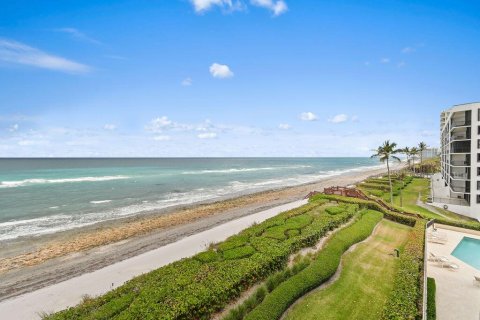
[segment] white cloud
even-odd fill
[[[182,79],[181,85],[184,86],[191,86],[193,81],[192,80],[190,77],[185,78],[183,81]]]
[[[402,49],[402,53],[406,54],[413,53],[415,50],[415,48],[410,47],[406,47]]]
[[[278,128],[283,130],[287,130],[291,129],[291,125],[284,123],[280,124],[279,124]]]
[[[357,122],[358,120],[358,116],[354,115],[355,116],[352,116],[350,120],[353,122]]]
[[[278,16],[286,12],[288,9],[286,2],[282,0],[276,0],[278,1],[270,0],[252,0],[250,1],[252,5],[261,7],[269,9],[273,14],[274,16]]]
[[[406,65],[407,64],[403,61],[402,61],[398,63],[397,66],[399,68],[405,67]]]
[[[19,129],[19,125],[17,124],[12,125],[8,130],[11,132],[14,132],[18,130]]]
[[[147,131],[150,131],[154,133],[160,133],[166,130],[180,128],[182,127],[182,125],[177,123],[170,120],[165,116],[161,116],[163,117],[158,117],[154,119],[145,127]]]
[[[379,61],[384,64],[390,63],[390,58],[383,58]]]
[[[216,63],[214,63],[210,66],[209,70],[211,75],[215,78],[228,78],[233,77],[234,74],[230,69],[228,65],[224,65]]]
[[[159,136],[155,136],[154,135],[153,140],[158,141],[167,141],[171,140],[171,137],[167,135],[157,135]]]
[[[0,38],[0,60],[5,62],[30,66],[46,69],[76,74],[87,73],[91,71],[91,67],[57,56],[46,53],[40,50],[18,42]]]
[[[190,0],[190,1],[194,7],[194,8],[197,13],[201,13],[206,11],[210,9],[214,6],[216,6],[220,7],[229,11],[239,10],[243,7],[242,6],[241,2],[237,1],[227,0]]]
[[[117,127],[116,125],[112,124],[105,124],[104,127],[105,130],[109,130],[112,131],[116,129]]]
[[[318,119],[316,115],[314,113],[310,112],[304,112],[300,114],[300,119],[304,121],[314,121]]]
[[[345,114],[338,114],[328,120],[328,121],[332,123],[340,123],[344,122],[348,120],[348,116]]]
[[[204,132],[206,133],[201,133],[197,135],[198,138],[203,139],[212,139],[217,137],[217,133],[211,132]]]
[[[81,32],[77,29],[69,27],[67,27],[63,28],[55,29],[55,31],[64,33],[68,34],[75,39],[78,40],[95,44],[101,44],[101,42],[93,38],[92,38]]]

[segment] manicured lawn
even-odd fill
[[[415,178],[411,183],[402,190],[402,197],[398,196],[394,196],[394,205],[403,208],[408,211],[417,213],[427,218],[444,218],[416,204],[419,194],[423,195],[429,192],[429,185],[430,183],[428,179]],[[401,207],[401,203],[403,204]]]
[[[361,244],[353,251],[344,255],[342,263],[343,268],[339,279],[326,289],[314,291],[307,295],[290,309],[285,318],[290,320],[299,319],[305,320],[312,319],[318,320],[327,319],[380,319],[386,300],[393,287],[393,282],[396,269],[396,260],[392,255],[393,249],[402,247],[405,243],[411,228],[383,219],[377,228],[374,235],[366,242]]]
[[[425,200],[430,192],[430,180],[428,179],[416,178],[402,190],[403,204],[403,208],[408,211],[413,212],[419,213],[426,218],[444,218],[433,212],[417,205],[416,203],[420,193],[420,199]],[[468,221],[471,222],[474,221],[471,219],[440,208],[435,209],[440,212],[445,216],[451,219],[462,222]],[[394,196],[394,205],[400,207],[400,196]]]

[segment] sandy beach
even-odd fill
[[[59,305],[51,305],[47,311],[60,310],[65,307],[79,302],[83,294],[97,295],[103,293],[115,286],[135,276],[200,251],[210,242],[219,241],[248,226],[259,218],[254,215],[266,216],[274,215],[291,207],[292,203],[297,206],[302,204],[301,200],[312,190],[322,190],[327,186],[337,185],[344,186],[354,184],[370,176],[386,172],[383,168],[358,172],[352,172],[324,179],[314,183],[251,194],[228,199],[181,208],[173,208],[136,217],[46,236],[11,243],[1,250],[0,263],[0,301],[0,312],[18,304],[27,305],[34,309],[46,302],[38,298],[42,296],[52,298],[68,289],[64,288],[65,283],[71,283],[72,295],[62,303],[59,297],[54,299]],[[149,264],[132,260],[179,243],[200,235],[203,237],[200,245],[188,250],[183,247],[174,251],[175,255],[163,252],[164,258],[155,260]],[[241,229],[227,228],[220,232],[215,230],[216,226],[224,228],[235,221],[243,221]],[[84,277],[94,274],[104,274],[99,278],[92,277],[91,286],[78,284],[86,283]],[[101,273],[108,268],[115,268],[118,272]],[[104,283],[93,285],[98,279],[102,279]],[[44,292],[51,292],[48,296]]]

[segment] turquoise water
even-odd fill
[[[452,253],[452,255],[475,268],[480,271],[480,240],[468,237],[464,237],[461,241],[457,246]]]
[[[204,158],[118,159],[0,159],[0,241],[13,239],[24,236],[33,236],[70,229],[177,205],[182,205],[242,193],[246,193],[306,183],[347,172],[362,170],[380,165],[378,161],[367,158]]]

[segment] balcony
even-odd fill
[[[451,190],[456,193],[470,193],[470,188],[457,186],[450,185]]]
[[[471,165],[470,161],[463,160],[465,161],[457,160],[452,160],[450,164],[453,166],[469,166]]]
[[[463,147],[452,147],[450,151],[452,153],[470,153],[470,147],[465,147],[461,146]]]
[[[451,143],[450,153],[470,153],[471,148],[470,147],[471,142],[467,140],[465,141],[456,141]]]
[[[461,127],[470,126],[471,124],[471,120],[454,120],[456,121],[452,121],[451,126],[452,128]]]
[[[451,178],[457,180],[470,180],[470,174],[466,173],[463,173],[451,172]]]
[[[471,138],[470,134],[464,133],[459,133],[455,134],[452,134],[451,138],[452,142],[454,140],[467,140],[471,139]]]

